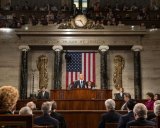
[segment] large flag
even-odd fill
[[[95,54],[97,53],[91,52],[69,52],[67,53],[68,61],[66,63],[66,87],[67,87],[73,82],[76,80],[79,80],[79,75],[81,72],[84,76],[84,80],[87,81],[91,81],[95,83],[96,81],[96,73],[95,69],[96,61]]]

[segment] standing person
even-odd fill
[[[4,86],[0,87],[0,114],[13,114],[17,101],[19,97],[19,95],[18,91],[15,87],[11,86]]]
[[[126,128],[126,124],[130,121],[134,120],[134,116],[133,109],[136,103],[136,101],[132,99],[131,99],[127,101],[126,105],[128,113],[120,117],[119,122],[118,128]]]
[[[41,91],[38,93],[38,97],[36,98],[41,99],[49,99],[49,92],[47,92],[45,87],[42,87]]]
[[[119,93],[116,93],[115,95],[115,99],[118,100],[124,100],[124,88],[120,88]]]
[[[110,123],[114,123],[118,122],[121,115],[115,111],[115,101],[113,99],[109,99],[105,101],[105,105],[106,109],[107,112],[102,115],[100,123],[98,128],[105,128],[105,124],[106,122]]]
[[[147,102],[145,104],[148,110],[153,110],[154,104],[154,94],[150,92],[146,93],[147,98]]]
[[[54,101],[51,102],[52,106],[52,110],[50,115],[52,115],[50,116],[56,119],[59,121],[59,128],[66,128],[66,123],[64,118],[61,114],[56,112],[57,107],[57,103]]]
[[[121,110],[127,110],[127,108],[126,103],[131,99],[131,95],[129,93],[125,93],[124,95],[124,99],[125,103],[122,105]]]
[[[79,76],[79,80],[75,81],[74,84],[74,88],[87,88],[87,84],[85,80],[84,81],[84,77],[83,74],[80,74]]]
[[[151,121],[146,120],[147,116],[147,113],[148,111],[145,105],[141,103],[137,103],[139,104],[136,104],[133,110],[134,114],[135,120],[128,122],[126,128],[130,128],[130,126],[155,126],[155,123]]]

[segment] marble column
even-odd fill
[[[134,45],[132,48],[132,50],[134,54],[134,85],[135,99],[141,99],[142,97],[142,90],[141,75],[141,60],[140,51],[144,48],[140,45]]]
[[[109,46],[99,46],[99,49],[101,57],[100,56],[101,60],[100,58],[101,64],[100,72],[101,78],[101,89],[109,89],[108,80],[107,65],[107,51],[109,50]]]
[[[61,89],[62,87],[61,86],[62,72],[62,53],[63,47],[61,46],[53,46],[52,49],[53,49],[55,54],[54,61],[54,85],[53,89]]]
[[[28,80],[28,54],[29,46],[25,45],[21,45],[22,46],[19,46],[20,51],[21,49],[21,66],[20,81],[20,99],[27,99],[27,88],[28,82],[27,84]]]

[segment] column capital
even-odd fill
[[[64,48],[60,45],[56,45],[51,48],[55,51],[62,51],[63,49]]]
[[[21,45],[20,44],[19,49],[23,51],[28,51],[30,49],[28,45]]]
[[[133,51],[142,51],[143,50],[143,46],[139,45],[133,45],[131,49]]]
[[[101,52],[105,52],[109,50],[109,46],[105,45],[101,45],[100,47],[99,45],[99,49]]]

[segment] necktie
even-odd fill
[[[82,83],[80,83],[81,85],[81,89],[83,85],[82,79],[80,82]]]

